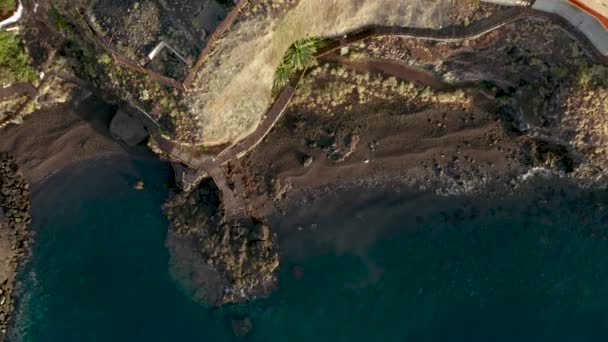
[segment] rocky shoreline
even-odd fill
[[[11,320],[11,316],[15,308],[15,279],[18,269],[29,253],[30,240],[29,225],[31,221],[30,212],[30,199],[29,186],[21,173],[12,156],[6,153],[0,153],[0,340],[4,339]]]

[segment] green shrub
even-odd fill
[[[608,68],[602,65],[598,65],[588,66],[585,62],[579,66],[577,73],[577,80],[580,85],[586,85],[592,81],[597,84],[603,87],[608,87]]]
[[[577,80],[577,82],[581,85],[586,85],[592,80],[592,76],[590,72],[589,68],[585,63],[578,68],[576,76]]]
[[[506,95],[496,96],[496,106],[499,107],[507,106],[511,105],[512,99],[512,98]]]
[[[33,81],[36,79],[37,75],[35,71],[31,66],[29,62],[29,57],[16,35],[10,32],[0,32],[0,83],[5,83]]]
[[[608,87],[608,67],[607,67],[603,65],[593,65],[593,66],[589,68],[589,71],[592,76],[593,79],[600,85],[604,87]]]
[[[0,0],[0,11],[11,11],[15,9],[16,7],[16,0]]]
[[[560,66],[554,66],[550,68],[551,73],[557,77],[558,79],[562,79],[565,78],[568,74],[568,70],[566,67]]]
[[[112,61],[112,59],[109,55],[104,53],[99,58],[99,62],[105,65],[109,65]]]
[[[48,13],[48,15],[50,20],[54,25],[57,29],[58,31],[63,32],[65,33],[73,30],[72,26],[65,16],[64,16],[60,13],[55,8],[51,8]]]

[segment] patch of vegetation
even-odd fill
[[[603,87],[608,87],[608,67],[601,65],[596,65],[590,66],[586,63],[582,63],[578,68],[576,77],[579,84],[584,86],[592,82]]]
[[[175,124],[170,121],[174,121],[185,112],[184,106],[180,104],[179,93],[175,92],[173,88],[164,86],[151,79],[149,75],[129,68],[116,62],[113,56],[103,47],[78,12],[61,12],[56,9],[52,9],[48,12],[49,20],[64,36],[67,40],[60,51],[60,55],[68,61],[68,66],[76,76],[89,81],[106,95],[132,102],[153,115],[161,117],[160,124],[167,123],[166,127],[170,132]]]
[[[308,109],[331,115],[342,108],[350,110],[353,104],[364,104],[376,101],[391,102],[406,99],[409,107],[418,110],[434,104],[458,104],[460,107],[467,97],[463,90],[445,91],[436,91],[429,87],[406,81],[401,81],[394,77],[386,77],[382,74],[360,73],[349,70],[341,66],[333,66],[327,63],[313,68],[303,79],[290,103]]]
[[[11,11],[15,9],[16,7],[16,0],[0,0],[0,11]]]
[[[487,89],[490,90],[497,87],[497,86],[494,81],[488,80],[483,80],[479,82],[479,86],[483,89]]]
[[[31,82],[36,80],[37,74],[30,64],[29,57],[24,48],[15,34],[10,32],[0,32],[0,83],[25,82]]]
[[[604,87],[608,87],[608,67],[607,67],[603,65],[593,65],[593,66],[589,68],[591,74],[594,81],[595,81],[600,85]]]
[[[587,85],[591,80],[591,74],[590,74],[588,66],[585,64],[578,68],[576,76],[577,82],[581,85]]]
[[[562,66],[554,66],[550,68],[551,73],[557,77],[557,79],[564,79],[568,74],[568,70],[566,67]]]
[[[67,33],[65,32],[71,31],[73,27],[70,23],[67,18],[58,12],[56,8],[51,8],[48,13],[49,18],[50,22],[54,24],[55,28],[60,32]]]
[[[315,54],[318,50],[327,43],[323,40],[317,37],[309,37],[295,42],[288,48],[281,63],[275,72],[274,85],[275,90],[282,88],[288,84],[290,80],[297,72],[302,71],[317,64]]]

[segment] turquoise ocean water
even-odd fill
[[[101,162],[56,175],[34,194],[33,213],[36,238],[31,262],[22,272],[21,304],[15,336],[26,341],[317,341],[608,341],[608,212],[606,191],[583,191],[571,186],[534,188],[519,197],[492,202],[483,199],[450,197],[425,201],[403,197],[384,203],[379,201],[353,212],[343,208],[299,229],[288,225],[277,227],[284,255],[279,288],[271,297],[243,305],[208,308],[190,300],[172,280],[167,269],[169,256],[164,244],[167,224],[160,209],[169,192],[164,184],[170,179],[170,169],[162,163],[123,161]],[[249,317],[254,327],[247,337],[235,338],[230,319]],[[143,178],[147,187],[139,192],[130,187],[137,178]],[[300,209],[318,212],[328,207]]]

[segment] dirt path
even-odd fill
[[[377,73],[381,73],[389,76],[393,76],[401,80],[405,80],[418,83],[427,86],[431,87],[436,90],[445,90],[450,87],[442,82],[430,72],[412,67],[402,61],[366,58],[356,59],[331,54],[320,57],[320,62],[327,62],[338,63],[346,67],[359,73],[366,73],[370,72]]]
[[[19,83],[15,83],[8,87],[4,88],[0,88],[0,101],[9,98],[19,95],[27,93],[29,97],[33,97],[37,95],[38,89],[28,82],[21,82]]]

